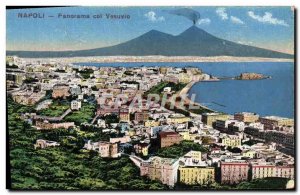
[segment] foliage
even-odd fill
[[[241,144],[245,145],[243,144],[251,146],[255,144],[262,142],[257,140],[252,139],[247,141],[246,141]]]
[[[12,69],[18,69],[19,67],[18,66],[14,64],[10,65],[11,64],[6,63],[6,67]]]
[[[227,190],[234,189],[230,186],[224,185],[219,185],[221,184],[215,182],[211,184],[199,185],[200,184],[193,185],[189,185],[181,183],[177,183],[175,187],[176,190],[193,190],[197,191],[202,190]]]
[[[37,114],[44,116],[54,117],[58,117],[62,115],[70,106],[68,101],[62,100],[53,100],[53,103],[47,108],[43,109],[39,111],[37,111]]]
[[[84,123],[90,122],[93,118],[95,114],[95,110],[96,108],[94,104],[86,103],[82,103],[82,107],[77,111],[72,111],[72,113],[66,116],[65,119],[67,121],[73,122],[77,125],[81,125],[79,124]]]
[[[169,158],[178,158],[182,156],[192,150],[204,152],[207,152],[208,150],[207,148],[197,143],[195,143],[191,141],[183,141],[179,143],[181,144],[176,144],[172,146],[164,148],[159,149],[157,153],[157,156]]]
[[[27,83],[33,83],[38,82],[38,79],[30,77],[28,77],[22,82]]]
[[[117,123],[119,122],[119,117],[117,115],[113,114],[108,114],[110,115],[107,115],[100,118],[104,119],[106,124]]]
[[[227,150],[233,153],[240,153],[243,151],[241,149],[237,147],[233,147],[233,148],[229,146],[228,148],[227,146]]]
[[[122,157],[118,159],[104,159],[98,156],[98,154],[92,151],[80,150],[73,150],[80,147],[83,138],[80,132],[74,129],[69,131],[62,129],[44,132],[40,132],[21,120],[19,117],[21,112],[31,108],[14,103],[11,98],[8,98],[8,120],[10,169],[11,185],[11,189],[17,189],[24,190],[28,189],[33,190],[108,190],[115,189],[132,190],[161,189],[166,189],[167,187],[156,181],[150,181],[149,179],[139,176],[139,169],[132,163],[128,157]],[[50,147],[43,149],[34,149],[33,145],[38,138],[51,139],[58,140],[62,146],[56,147]]]
[[[181,90],[187,85],[183,83],[178,83],[178,84],[170,82],[162,82],[157,85],[151,88],[151,89],[146,92],[145,91],[145,96],[149,95],[150,94],[159,94],[159,95],[164,91],[162,90],[166,87],[171,87],[171,90],[176,92]]]
[[[189,109],[190,112],[197,114],[209,113],[214,112],[210,110],[203,107],[200,107],[196,109]]]
[[[56,70],[55,71],[55,72],[64,73],[65,73],[67,72],[63,69],[58,69]]]
[[[85,79],[91,78],[90,77],[90,75],[94,73],[94,70],[90,69],[85,69],[81,70],[75,69],[77,73],[78,73]]]
[[[257,179],[253,180],[249,182],[243,182],[237,185],[237,189],[285,189],[286,187],[286,185],[289,179],[285,178],[278,178],[272,177],[274,178],[269,177],[271,178]]]

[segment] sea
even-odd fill
[[[248,72],[260,73],[271,77],[270,79],[256,80],[223,80],[215,82],[198,82],[189,90],[189,96],[195,93],[195,101],[217,111],[233,114],[237,112],[253,112],[258,114],[261,116],[269,116],[271,115],[292,118],[294,118],[295,89],[294,82],[294,62],[199,62],[193,63],[171,62],[169,63],[165,62],[155,63],[151,62],[142,63],[136,62],[134,63],[76,63],[76,65],[107,67],[122,67],[159,66],[182,67],[199,67],[203,72],[219,77],[232,77],[240,75],[241,73]]]

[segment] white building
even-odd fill
[[[81,101],[76,100],[72,100],[74,101],[71,101],[71,109],[74,110],[79,110],[81,107]]]
[[[98,119],[97,122],[98,126],[103,128],[107,127],[106,126],[105,120],[101,119]]]
[[[166,87],[162,90],[165,92],[170,93],[171,91],[171,87]]]

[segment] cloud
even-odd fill
[[[230,19],[232,23],[239,24],[244,24],[244,22],[239,18],[234,16],[230,16]]]
[[[217,8],[216,11],[217,15],[223,20],[227,20],[228,18],[228,14],[226,13],[226,9],[224,8]]]
[[[166,19],[162,16],[160,16],[158,17],[155,12],[151,11],[150,11],[147,13],[143,15],[149,20],[153,22],[165,21],[164,20]]]
[[[238,17],[232,16],[229,17],[228,13],[226,12],[226,8],[217,8],[216,11],[217,15],[223,20],[228,20],[230,17],[230,21],[235,24],[244,24],[244,22],[240,19]]]
[[[199,25],[204,24],[210,24],[211,20],[208,18],[202,18],[204,19],[200,19],[198,22]]]
[[[248,11],[248,16],[255,20],[259,21],[258,22],[271,24],[275,25],[290,26],[283,20],[281,20],[273,17],[272,15],[273,14],[269,12],[265,12],[263,16],[257,15],[252,11]]]

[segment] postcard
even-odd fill
[[[294,33],[295,7],[220,7],[210,6],[178,7],[174,6],[150,7],[98,7],[76,6],[52,7],[6,7],[6,79],[7,131],[7,188],[11,190],[79,190],[92,191],[127,190],[151,191],[164,190],[168,191],[267,190],[295,190],[295,74],[295,40]]]

